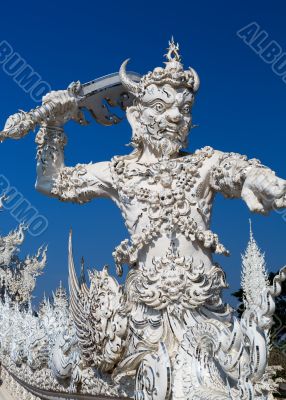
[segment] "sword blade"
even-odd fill
[[[121,86],[123,90],[124,90],[119,77],[118,73],[114,73],[96,79],[86,83],[82,84],[81,87],[80,96],[87,97],[91,96],[103,90],[114,87],[119,86]],[[134,72],[127,72],[128,76],[133,80],[137,82],[141,79],[141,75],[138,74]]]
[[[83,84],[78,92],[81,99],[79,102],[79,107],[87,109],[96,121],[102,125],[109,126],[119,123],[122,119],[112,108],[117,107],[125,111],[126,107],[130,106],[133,102],[134,96],[127,92],[120,80],[118,73],[114,73]],[[134,72],[128,72],[129,77],[133,80],[137,82],[141,79],[141,75]]]

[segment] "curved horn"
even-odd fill
[[[194,69],[190,67],[190,69],[193,75],[194,80],[193,89],[194,93],[195,91],[196,93],[199,88],[200,84],[200,79],[197,73]]]
[[[127,90],[133,94],[136,95],[139,93],[139,85],[140,84],[136,83],[129,78],[126,71],[126,66],[128,63],[130,59],[126,59],[122,64],[119,71],[119,76],[122,83]]]

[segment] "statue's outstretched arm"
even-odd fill
[[[41,127],[36,137],[37,149],[37,174],[36,189],[49,196],[58,198],[63,201],[67,201],[79,203],[84,203],[89,201],[96,197],[113,197],[114,193],[108,161],[94,164],[78,164],[73,167],[67,167],[64,163],[64,150],[67,140],[63,127],[66,118],[71,118],[66,115],[65,109],[62,112],[53,120]]]
[[[247,157],[236,153],[221,153],[217,162],[211,170],[210,179],[210,183],[214,190],[222,193],[225,197],[234,198],[241,198],[244,200],[251,211],[263,214],[267,214],[271,209],[286,207],[286,180],[280,178],[275,175],[275,172],[261,164],[259,160],[255,159],[247,159]]]

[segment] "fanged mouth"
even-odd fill
[[[177,140],[181,142],[183,142],[184,141],[186,137],[186,132],[185,134],[184,129],[180,128],[177,127],[176,129],[172,127],[166,127],[161,133],[164,135],[162,136],[168,137],[172,140],[176,139]]]
[[[179,126],[175,124],[174,125],[170,125],[160,126],[154,122],[154,123],[149,125],[149,127],[155,130],[155,132],[150,132],[151,136],[155,138],[154,139],[158,140],[162,140],[166,138],[172,141],[175,141],[179,143],[183,143],[185,142],[186,134],[187,133],[185,127],[181,125]],[[148,131],[148,127],[146,124],[145,126]]]

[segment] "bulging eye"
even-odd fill
[[[185,114],[189,114],[191,110],[191,108],[189,104],[185,104],[182,108],[182,112]]]
[[[156,103],[154,106],[154,107],[156,111],[161,113],[161,112],[165,111],[165,107],[163,103]]]

